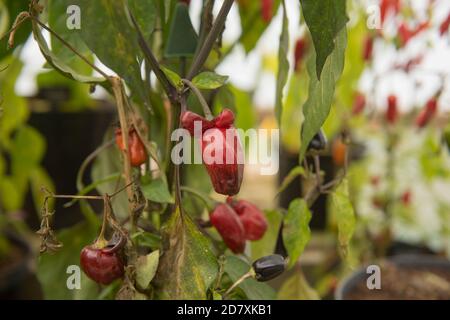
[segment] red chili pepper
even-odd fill
[[[271,21],[273,14],[273,0],[261,0],[261,15],[263,20],[267,23]]]
[[[444,20],[440,26],[439,31],[440,29],[440,34],[441,36],[445,34],[448,30],[450,26],[450,12],[449,14],[445,20]]]
[[[230,197],[228,197],[227,202],[237,213],[243,225],[245,232],[245,236],[247,240],[251,240],[253,241],[261,239],[264,235],[267,229],[268,224],[264,214],[261,210],[253,204],[245,200],[234,200]]]
[[[305,39],[306,38],[299,38],[296,43],[295,48],[294,56],[295,66],[295,71],[297,71],[299,70],[304,56],[306,52],[307,47],[307,43]]]
[[[124,273],[124,266],[117,252],[110,251],[108,247],[102,248],[96,248],[90,245],[83,248],[80,255],[80,264],[82,269],[88,277],[98,283],[106,285],[110,284],[114,280],[122,277]]]
[[[437,109],[437,102],[436,98],[431,98],[427,103],[425,107],[419,114],[416,119],[415,123],[417,127],[422,128],[431,120],[436,113]]]
[[[182,127],[186,129],[193,135],[194,122],[199,121],[203,124],[201,141],[203,162],[211,179],[214,188],[217,193],[233,196],[239,192],[243,177],[244,166],[243,161],[243,152],[236,129],[233,127],[234,115],[231,110],[225,109],[217,117],[210,121],[192,112],[187,112],[182,115],[181,121]]]
[[[357,115],[361,113],[364,109],[366,104],[366,100],[365,95],[361,93],[357,93],[353,104],[352,113],[353,115]]]
[[[148,156],[144,145],[135,129],[131,128],[129,131],[128,144],[129,142],[129,150],[130,164],[135,167],[138,167],[143,164],[148,160]],[[124,145],[122,132],[120,128],[117,128],[115,133],[116,143],[120,150],[125,151],[125,145]]]
[[[363,51],[363,57],[364,61],[368,61],[372,59],[373,49],[374,39],[372,35],[368,35],[364,40]]]
[[[235,253],[242,253],[245,248],[245,233],[244,228],[236,212],[227,204],[219,204],[210,215],[210,220],[211,224],[215,227],[221,236],[228,248]]]
[[[388,106],[386,114],[386,120],[389,122],[387,123],[393,124],[397,121],[398,117],[397,102],[397,97],[393,95],[389,95],[388,100]]]

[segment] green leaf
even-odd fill
[[[161,237],[158,235],[153,234],[148,232],[142,232],[144,231],[140,232],[137,232],[132,235],[132,239],[135,240],[138,246],[146,247],[152,249],[150,250],[155,250],[160,247],[161,243]]]
[[[249,300],[274,300],[276,297],[276,293],[270,286],[265,283],[259,282],[252,278],[248,278],[241,283],[238,287],[243,291]],[[229,276],[233,283],[239,279],[250,270],[251,266],[244,261],[234,256],[227,256],[225,261],[224,272]]]
[[[276,210],[268,210],[270,211],[265,211],[265,215],[268,222],[268,227],[264,235],[260,240],[251,242],[251,246],[252,260],[256,260],[262,257],[269,255],[273,253],[275,249],[279,230],[283,217],[282,213]]]
[[[199,89],[204,89],[208,90],[220,88],[222,86],[227,82],[229,76],[225,76],[219,75],[213,72],[203,72],[198,75],[192,80],[193,84]]]
[[[185,299],[206,299],[208,290],[216,278],[218,271],[218,264],[216,258],[211,250],[211,242],[197,228],[190,218],[177,209],[172,214],[170,220],[166,223],[163,239],[163,246],[165,249],[161,257],[157,273],[154,281],[158,296],[163,299],[170,299],[174,300]]]
[[[302,161],[308,146],[313,137],[320,129],[329,114],[334,95],[336,84],[342,72],[344,64],[345,47],[347,42],[346,31],[344,27],[338,35],[336,41],[336,46],[332,53],[326,62],[323,69],[324,71],[321,80],[318,80],[316,73],[315,52],[311,55],[308,61],[308,72],[310,79],[308,98],[303,107],[304,120],[302,128],[301,137],[300,162]]]
[[[298,166],[293,168],[283,180],[279,189],[277,193],[278,194],[282,193],[298,176],[304,175],[304,169],[302,166]]]
[[[16,186],[13,180],[9,177],[2,177],[0,181],[0,197],[3,208],[7,211],[14,211],[20,209],[23,201],[23,198],[21,194],[21,190]]]
[[[285,281],[280,289],[278,293],[278,300],[320,300],[318,293],[310,286],[303,273],[300,269],[292,276]]]
[[[141,0],[132,0],[128,2],[128,7],[130,11],[136,19],[138,25],[143,34],[144,38],[148,41],[150,41],[151,36],[154,30],[156,24],[157,16],[156,12],[157,10],[156,6],[155,1]]]
[[[303,15],[312,37],[315,49],[317,55],[315,72],[319,80],[328,56],[331,54],[335,46],[335,40],[337,36],[345,26],[348,20],[346,13],[346,0],[323,0],[319,1],[315,0],[300,0],[303,12]]]
[[[352,204],[350,200],[349,193],[348,180],[345,178],[333,193],[332,196],[332,207],[331,209],[336,220],[337,225],[338,229],[338,238],[340,246],[345,252],[349,244],[355,230],[356,220],[354,210]]]
[[[191,57],[194,55],[197,47],[197,35],[192,24],[189,14],[189,9],[187,5],[180,2],[177,5],[175,9],[175,14],[172,20],[167,45],[164,54],[164,56],[168,58]]]
[[[289,23],[288,19],[285,5],[284,1],[282,2],[283,14],[282,29],[280,37],[278,56],[278,71],[276,85],[276,91],[275,114],[278,122],[280,125],[283,107],[283,90],[286,84],[288,78],[289,68],[289,63],[288,59],[289,51],[289,28],[288,30]]]
[[[53,254],[47,253],[41,255],[38,260],[37,267],[37,276],[43,290],[45,299],[55,299],[70,300],[78,298],[89,299],[96,299],[98,295],[98,285],[94,282],[87,278],[85,274],[81,271],[81,289],[68,289],[67,284],[68,277],[72,274],[67,274],[67,268],[72,265],[79,266],[79,259],[82,248],[90,243],[92,243],[96,235],[96,230],[85,223],[81,223],[57,233],[57,238],[63,243],[63,247],[57,252]]]
[[[159,203],[174,203],[174,200],[171,194],[170,194],[166,180],[162,178],[152,180],[147,184],[143,184],[141,188],[144,195],[148,200]]]
[[[282,230],[283,241],[289,256],[289,267],[293,266],[297,263],[298,259],[303,252],[306,245],[309,241],[311,237],[311,232],[309,225],[312,215],[305,200],[300,198],[292,201],[289,206],[288,211],[283,220],[284,224],[283,231]]]
[[[183,83],[181,78],[177,73],[173,71],[168,68],[161,66],[161,69],[167,77],[171,84],[177,88],[179,91],[182,87],[183,89]]]
[[[46,142],[44,138],[37,130],[30,126],[26,125],[19,128],[14,138],[11,150],[12,164],[12,169],[14,174],[26,174],[39,165],[44,155],[46,147]]]
[[[159,249],[145,256],[142,256],[138,258],[136,266],[136,282],[139,287],[144,290],[148,287],[151,281],[155,275],[158,267],[159,259]]]
[[[80,82],[93,84],[97,83],[101,83],[106,81],[106,79],[99,77],[87,76],[80,74],[67,64],[50,50],[39,26],[35,21],[32,21],[32,25],[33,33],[35,39],[38,44],[41,51],[47,61],[52,67],[63,75],[69,78]]]

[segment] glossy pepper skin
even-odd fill
[[[321,151],[325,150],[325,149],[327,145],[327,140],[322,130],[321,130],[317,133],[316,133],[310,142],[308,146],[307,150]]]
[[[118,252],[114,251],[111,247],[97,248],[92,245],[90,245],[83,248],[80,255],[80,265],[85,274],[91,279],[100,284],[107,285],[117,279],[122,277],[124,273],[124,266],[119,256]]]
[[[134,128],[129,129],[129,150],[130,164],[134,167],[138,167],[143,164],[148,160],[148,155],[145,147],[138,134]],[[116,143],[120,150],[125,150],[125,146],[124,146],[122,130],[120,128],[116,128],[115,135]]]
[[[199,121],[202,125],[201,136],[202,157],[204,165],[210,177],[214,190],[218,193],[231,196],[238,193],[242,183],[244,167],[243,158],[243,151],[236,130],[233,125],[234,121],[234,115],[232,111],[228,109],[224,109],[217,117],[212,120],[208,120],[196,114],[189,111],[185,112],[181,115],[181,123],[182,127],[188,130],[192,136],[195,136],[195,128],[194,123]]]
[[[255,261],[252,265],[253,269],[255,273],[255,278],[257,281],[264,282],[273,279],[282,274],[285,270],[286,266],[286,262],[283,256],[276,254],[263,257]]]
[[[257,207],[253,204],[245,200],[235,200],[228,196],[227,202],[235,211],[238,214],[239,218],[243,225],[245,232],[245,236],[247,240],[255,241],[261,239],[264,235],[267,229],[268,224],[265,216],[263,212]]]
[[[244,228],[236,212],[227,204],[222,204],[218,205],[210,215],[210,223],[214,226],[221,236],[223,240],[229,249],[233,252],[237,254],[243,252],[245,248],[245,233]]]

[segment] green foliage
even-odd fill
[[[322,78],[319,80],[316,75],[316,54],[311,55],[308,62],[308,73],[310,78],[308,98],[303,107],[304,120],[302,130],[301,140],[300,161],[302,161],[310,141],[320,129],[329,114],[334,95],[335,87],[338,80],[343,70],[344,64],[344,56],[347,39],[346,34],[346,29],[344,28],[339,33],[336,39],[336,46],[332,53],[327,60],[323,68]]]
[[[320,300],[318,293],[310,286],[302,271],[298,269],[298,271],[284,282],[278,293],[278,299],[283,300]]]
[[[340,46],[335,41],[338,35],[344,28],[348,20],[346,13],[346,0],[324,0],[320,1],[312,0],[300,0],[303,11],[303,15],[310,31],[314,44],[316,54],[315,69],[316,77],[320,80],[321,74],[327,59],[329,55],[331,55],[336,46]]]
[[[191,220],[191,218],[181,213],[178,208],[171,216],[165,227],[165,231],[163,237],[163,250],[158,269],[155,279],[154,279],[157,291],[157,295],[162,299],[171,299],[175,300],[184,299],[206,299],[208,290],[218,274],[218,264],[214,255],[211,250],[211,241],[202,234]]]
[[[297,262],[298,259],[303,252],[306,245],[309,241],[311,237],[311,232],[309,227],[309,223],[312,216],[305,199],[294,199],[289,206],[288,211],[283,220],[284,224],[282,236],[283,236],[283,241],[289,256],[289,267],[293,267]]]
[[[286,84],[288,78],[289,68],[288,54],[289,50],[289,32],[288,28],[289,24],[285,4],[283,0],[282,4],[283,12],[282,31],[280,37],[280,41],[278,55],[278,72],[276,86],[275,114],[280,124],[283,107],[283,90]]]
[[[200,89],[210,90],[212,89],[216,89],[222,87],[227,82],[228,78],[228,76],[224,76],[217,74],[213,72],[203,72],[196,76],[192,81],[195,86]]]
[[[157,250],[149,254],[144,256],[139,256],[136,266],[136,282],[139,288],[146,289],[155,275],[158,267],[159,259],[159,251]]]
[[[252,261],[268,255],[273,254],[275,249],[278,236],[279,230],[283,217],[282,213],[276,210],[268,210],[270,211],[265,211],[265,215],[268,222],[268,228],[264,236],[260,240],[252,242],[251,243]]]
[[[141,186],[143,194],[148,200],[159,203],[174,203],[174,200],[171,194],[170,194],[166,180],[162,178],[158,178],[150,181],[149,183],[146,183]]]

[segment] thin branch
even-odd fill
[[[213,116],[211,111],[206,101],[198,88],[190,81],[186,79],[182,79],[182,82],[189,87],[192,92],[194,93],[201,105],[204,113],[207,120],[212,120]]]
[[[224,27],[226,20],[228,14],[233,4],[234,0],[225,0],[215,21],[199,52],[194,61],[191,67],[187,77],[188,80],[192,80],[195,76],[200,71],[207,59],[213,47],[215,42],[222,31]]]

